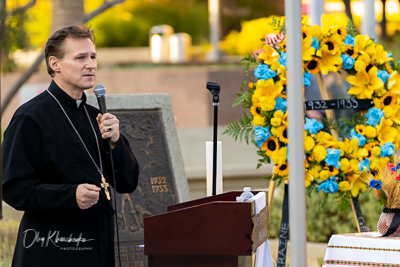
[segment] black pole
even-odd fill
[[[213,182],[212,195],[216,195],[216,188],[217,184],[216,180],[217,156],[217,129],[218,121],[217,123],[218,117],[218,107],[219,103],[218,96],[214,96],[213,98],[214,114],[214,120],[213,143]]]
[[[211,82],[207,82],[207,87],[206,87],[213,95],[214,116],[213,133],[213,178],[212,191],[212,195],[216,195],[216,186],[217,180],[216,182],[217,154],[217,137],[218,117],[218,112],[219,98],[220,86],[216,83]]]

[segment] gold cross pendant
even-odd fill
[[[104,190],[108,200],[112,200],[111,199],[110,193],[108,189],[109,185],[109,183],[107,183],[103,175],[102,174],[101,182],[102,180],[101,186]]]

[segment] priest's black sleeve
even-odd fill
[[[2,148],[3,184],[3,199],[11,206],[18,210],[35,210],[78,209],[76,198],[76,192],[77,184],[63,184],[59,177],[52,177],[52,171],[44,163],[47,153],[45,143],[40,125],[35,118],[25,114],[17,114],[13,118],[4,135],[4,139]]]

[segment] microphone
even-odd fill
[[[101,114],[103,114],[107,112],[107,110],[105,98],[106,89],[104,85],[100,84],[99,84],[94,87],[93,91],[98,101],[98,103]]]

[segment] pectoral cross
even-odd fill
[[[109,183],[107,183],[104,177],[105,176],[102,176],[101,181],[102,181],[101,186],[104,190],[108,200],[112,200],[111,199],[110,193],[108,189],[109,185]]]

